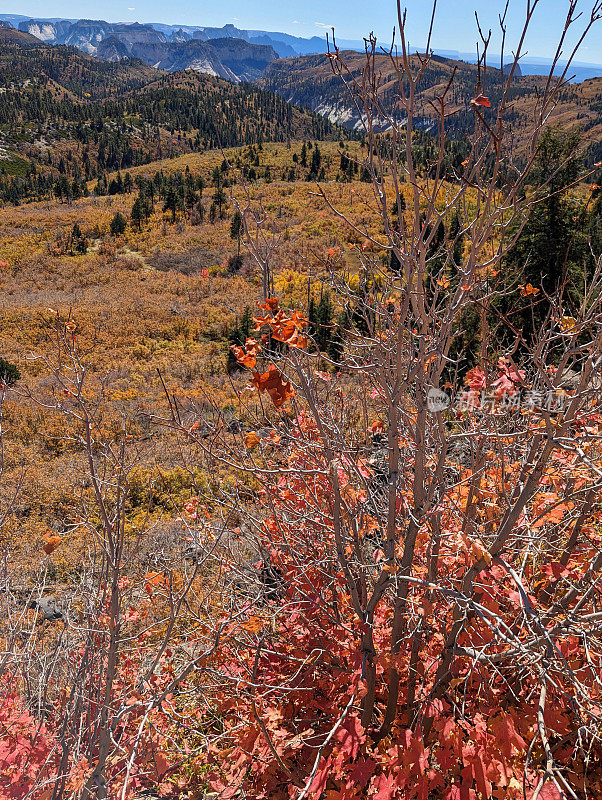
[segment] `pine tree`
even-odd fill
[[[303,167],[307,167],[307,146],[305,142],[303,142],[302,148],[300,154],[300,165]]]
[[[232,220],[230,230],[230,238],[237,241],[237,254],[240,255],[241,238],[243,230],[243,219],[241,214],[239,210],[237,209],[234,214]]]
[[[134,225],[140,232],[145,216],[143,201],[139,195],[134,202],[132,207],[130,216],[131,216],[132,225]]]
[[[533,204],[530,214],[514,246],[505,259],[503,276],[517,286],[530,284],[540,291],[532,306],[520,300],[518,290],[502,304],[505,312],[527,341],[545,320],[549,309],[545,296],[553,297],[562,286],[576,301],[581,291],[588,255],[588,246],[585,225],[576,225],[574,221],[582,215],[579,203],[568,190],[580,173],[581,165],[578,150],[580,139],[579,133],[548,129],[542,136],[532,174],[533,190],[545,186],[545,198],[542,202]]]
[[[240,370],[240,367],[230,348],[232,346],[243,346],[250,335],[254,327],[254,323],[250,306],[246,306],[240,320],[237,320],[228,335],[228,352],[227,369],[229,373]]]
[[[222,184],[218,184],[213,196],[213,202],[217,207],[219,211],[219,215],[220,219],[223,218],[223,208],[227,201],[227,197],[221,185]]]
[[[118,236],[124,234],[126,230],[126,225],[127,225],[125,217],[118,211],[114,216],[111,222],[110,227],[110,232],[113,237]]]
[[[70,250],[72,254],[83,254],[87,253],[88,243],[87,239],[83,235],[78,223],[75,223],[72,230],[70,240]]]
[[[176,192],[173,187],[170,186],[165,196],[163,208],[163,212],[170,211],[172,215],[172,222],[176,222],[176,216],[179,205],[178,194],[177,196]]]

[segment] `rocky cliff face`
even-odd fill
[[[128,55],[138,58],[159,69],[174,72],[189,69],[223,78],[235,82],[256,80],[270,63],[278,57],[272,47],[253,45],[238,39],[226,38],[207,41],[192,40],[179,43],[135,43],[128,47]]]
[[[28,21],[23,21],[19,23],[18,28],[21,31],[29,34],[44,42],[52,44],[58,43],[61,38],[67,33],[72,24],[67,21],[60,21],[38,20],[32,19]]]
[[[104,61],[116,62],[130,57],[130,53],[125,43],[115,36],[109,36],[101,41],[98,46],[95,55]]]
[[[171,42],[179,43],[183,42],[188,41],[193,37],[190,33],[188,33],[181,28],[170,33],[169,40]]]
[[[307,108],[327,118],[330,122],[361,131],[365,125],[360,111],[362,104],[333,72],[330,60],[326,55],[308,55],[302,57],[283,59],[269,65],[259,81],[262,86],[280,95],[290,102]],[[417,90],[417,109],[421,110],[415,120],[416,127],[429,131],[434,123],[431,103],[443,94],[453,74],[454,90],[448,97],[449,130],[460,135],[469,129],[473,113],[469,101],[474,98],[478,79],[478,69],[476,64],[434,55]],[[383,115],[374,122],[383,132],[393,125],[405,122],[406,113],[400,102],[395,67],[387,55],[376,55],[379,74],[379,100]],[[488,92],[493,105],[500,96],[509,67],[503,71],[490,67],[488,73]],[[365,56],[352,50],[341,53],[351,75],[360,81],[365,64]],[[514,91],[517,96],[529,96],[538,89],[533,82],[525,81],[517,70]]]
[[[107,38],[115,37],[126,45],[154,42],[166,42],[168,37],[163,33],[150,26],[137,23],[130,24],[110,23],[100,20],[80,20],[74,23],[66,21],[58,21],[31,20],[19,23],[19,30],[26,32],[47,43],[73,46],[91,55],[96,55],[100,44]]]

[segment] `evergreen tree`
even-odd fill
[[[223,210],[224,206],[227,202],[227,198],[221,184],[218,184],[214,193],[213,198],[213,203],[217,206],[219,213],[220,220],[223,217]]]
[[[87,253],[88,245],[88,241],[84,236],[77,222],[75,223],[72,230],[70,240],[70,250],[72,254],[83,254]]]
[[[165,196],[163,208],[163,212],[170,211],[172,215],[172,222],[175,223],[177,211],[180,205],[180,202],[177,194],[174,188],[171,185]]]
[[[135,200],[132,207],[130,216],[131,216],[132,225],[136,227],[140,232],[142,225],[142,223],[145,219],[145,214],[143,201],[139,195]]]
[[[72,192],[71,185],[65,175],[60,175],[54,186],[54,194],[61,202],[65,201],[69,203],[71,202]]]
[[[322,159],[321,154],[317,143],[313,149],[310,167],[310,172],[308,176],[308,180],[317,180],[320,174],[321,164]]]
[[[118,211],[114,216],[111,222],[110,227],[110,232],[113,237],[118,236],[124,234],[126,230],[126,225],[127,225],[125,217]]]
[[[243,219],[241,214],[239,210],[237,209],[234,214],[232,220],[230,228],[230,238],[237,241],[237,254],[240,255],[241,238],[243,231]]]
[[[323,292],[318,303],[311,297],[308,309],[309,332],[318,350],[327,354],[332,357],[334,353],[340,353],[342,340],[340,331],[338,325],[334,323],[334,310],[329,292]]]
[[[246,306],[242,316],[235,323],[228,335],[228,351],[227,370],[230,373],[240,370],[240,366],[229,347],[233,346],[243,346],[250,335],[254,327],[254,323],[250,306]]]
[[[568,190],[580,173],[581,162],[578,150],[580,139],[579,133],[548,129],[542,136],[532,174],[532,187],[535,191],[544,186],[544,200],[533,205],[528,218],[514,246],[505,258],[504,277],[516,286],[530,284],[540,291],[532,304],[521,301],[518,290],[501,303],[502,309],[527,341],[545,320],[550,308],[545,296],[553,297],[561,287],[565,287],[569,298],[577,299],[582,288],[588,253],[586,225],[575,225],[575,220],[580,218],[582,209]]]
[[[10,387],[14,386],[21,377],[20,371],[17,366],[0,357],[0,384]]]
[[[300,154],[300,165],[303,167],[307,167],[307,146],[305,142],[303,142],[302,148]]]

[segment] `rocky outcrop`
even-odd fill
[[[32,19],[20,22],[18,26],[19,31],[26,33],[44,42],[51,44],[56,44],[71,27],[71,23],[67,21],[56,21]]]
[[[245,81],[250,82],[258,78],[272,61],[278,57],[273,48],[267,46],[253,45],[239,39],[225,38],[207,41],[191,40],[180,43],[150,43],[132,44],[127,48],[129,56],[138,58],[155,67],[170,72],[177,72],[189,69],[229,80],[235,82]]]
[[[19,30],[26,32],[47,43],[72,46],[89,54],[96,55],[99,47],[105,39],[115,37],[127,47],[136,44],[155,42],[166,42],[169,38],[163,33],[156,30],[150,25],[117,23],[111,23],[101,20],[91,20],[83,19],[73,23],[66,21],[58,21],[32,20],[19,23]]]

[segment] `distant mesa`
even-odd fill
[[[229,38],[203,41],[189,39],[182,42],[164,42],[126,41],[120,36],[114,35],[102,41],[98,46],[96,55],[104,60],[117,61],[130,57],[139,59],[156,68],[170,72],[178,72],[190,69],[237,83],[243,81],[250,82],[259,78],[269,64],[278,58],[276,53],[271,46],[252,45],[242,40]]]

